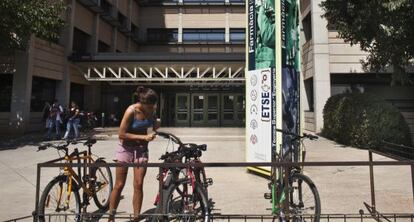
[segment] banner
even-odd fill
[[[247,7],[248,25],[246,47],[247,52],[246,61],[247,72],[246,77],[246,161],[251,162],[270,162],[274,160],[275,152],[285,151],[290,147],[290,137],[276,132],[276,128],[299,134],[301,133],[300,114],[300,61],[299,38],[300,33],[299,24],[299,0],[249,0]]]

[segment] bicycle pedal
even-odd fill
[[[264,193],[264,198],[267,199],[272,199],[272,194],[270,193]]]
[[[213,185],[213,179],[211,178],[206,178],[205,185],[205,186],[209,186]]]

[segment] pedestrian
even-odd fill
[[[44,106],[42,110],[42,122],[45,123],[45,128],[48,129],[50,125],[50,119],[49,117],[50,113],[50,109],[51,107],[49,102],[47,101],[46,101]]]
[[[155,131],[160,127],[160,121],[156,119],[155,113],[157,109],[158,95],[151,88],[138,87],[136,91],[137,97],[137,101],[126,109],[119,128],[119,138],[120,142],[116,150],[116,161],[123,163],[148,163],[148,143],[155,138],[155,133],[148,133],[148,129],[151,128]],[[116,179],[113,190],[110,197],[109,213],[110,213],[109,221],[114,221],[114,216],[119,203],[121,194],[127,177],[128,169],[127,167],[116,167]],[[134,187],[133,202],[134,218],[138,220],[140,215],[143,197],[143,183],[146,172],[146,167],[136,167],[133,169],[134,173],[133,185]]]
[[[67,139],[70,133],[72,128],[73,128],[74,132],[74,138],[78,138],[79,136],[79,131],[80,117],[80,113],[78,105],[77,106],[76,102],[72,101],[71,103],[71,107],[69,109],[68,116],[68,120],[66,126],[67,126],[65,135],[64,135],[63,139]]]
[[[46,135],[46,139],[49,140],[51,139],[52,131],[54,127],[55,129],[56,134],[55,138],[57,139],[60,139],[60,128],[62,123],[61,114],[63,113],[63,109],[61,105],[59,104],[58,100],[54,99],[53,103],[49,110],[49,121],[48,130]]]

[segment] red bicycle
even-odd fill
[[[162,200],[159,193],[157,196],[154,204],[157,206],[156,213],[163,216],[153,216],[150,221],[209,221],[211,217],[211,211],[213,204],[212,200],[208,198],[208,188],[213,182],[211,178],[207,178],[203,167],[191,167],[178,167],[165,169],[162,174],[162,177],[158,176],[158,179],[163,179]],[[158,136],[168,139],[178,146],[178,150],[171,152],[167,152],[159,158],[166,163],[201,163],[200,157],[202,156],[202,152],[207,150],[206,144],[199,145],[191,143],[182,143],[180,139],[171,133],[157,132]]]

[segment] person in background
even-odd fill
[[[151,89],[142,87],[138,87],[136,91],[137,97],[137,101],[126,109],[119,128],[119,145],[116,150],[116,161],[124,163],[144,163],[148,162],[148,143],[155,138],[155,133],[148,133],[148,129],[151,128],[155,131],[160,127],[160,121],[156,119],[155,114],[157,109],[158,95]],[[110,197],[109,214],[110,214],[109,221],[114,221],[114,216],[120,200],[121,193],[124,187],[128,171],[128,167],[116,167],[116,179],[113,190]],[[143,183],[146,172],[146,167],[137,167],[132,170],[134,170],[134,175],[133,184],[134,188],[133,201],[134,218],[139,220],[139,215],[141,211],[143,196]]]
[[[45,123],[45,128],[48,129],[50,128],[51,119],[49,118],[51,105],[50,104],[48,101],[46,101],[44,106],[42,110],[42,122]]]
[[[56,134],[56,139],[60,139],[60,128],[62,123],[61,114],[63,113],[63,109],[61,105],[57,102],[59,101],[55,99],[53,102],[52,106],[50,107],[49,112],[50,123],[46,137],[47,140],[50,140],[53,128],[55,128]]]
[[[79,132],[80,114],[79,116],[80,111],[78,105],[76,104],[77,103],[73,101],[71,102],[71,106],[69,109],[68,116],[68,120],[67,125],[66,132],[63,138],[63,139],[67,139],[70,133],[72,128],[73,128],[74,132],[74,138],[78,138],[79,136]]]

